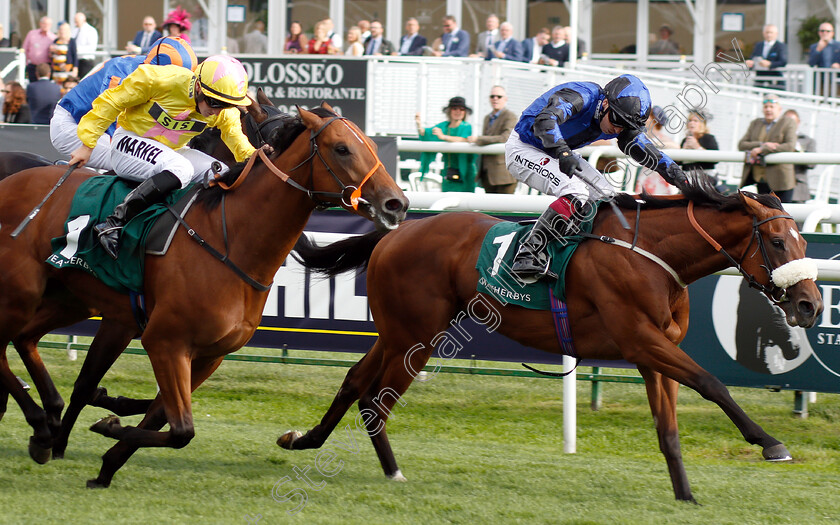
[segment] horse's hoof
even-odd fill
[[[276,441],[277,445],[283,448],[288,450],[292,450],[294,442],[298,439],[304,435],[299,431],[294,431],[290,430],[280,436]]]
[[[399,469],[392,475],[387,475],[388,478],[393,481],[400,482],[406,482],[408,481],[403,475]]]
[[[783,444],[779,443],[779,444],[763,449],[762,453],[765,460],[768,461],[778,462],[785,461],[791,461],[792,457],[787,449]]]
[[[56,460],[60,459],[64,459],[65,450],[60,450],[53,448],[52,453],[52,459]]]
[[[28,450],[31,458],[38,464],[43,464],[47,463],[50,459],[52,452],[51,447],[43,447],[35,441],[34,437],[30,437]]]
[[[89,403],[88,404],[92,406],[100,406],[97,404],[101,398],[107,396],[107,388],[99,386],[95,391]]]
[[[112,425],[119,425],[121,420],[115,415],[112,414],[100,419],[93,424],[90,428],[91,431],[98,433],[109,438]]]
[[[88,480],[86,484],[87,488],[91,489],[95,489],[108,488],[111,482],[103,482],[98,479],[94,479]]]

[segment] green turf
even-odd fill
[[[659,452],[642,385],[606,384],[602,411],[589,411],[589,382],[578,383],[578,454],[563,455],[561,380],[440,374],[430,381],[412,385],[389,423],[389,435],[407,484],[386,480],[368,439],[355,430],[354,407],[324,448],[337,455],[328,468],[342,468],[330,478],[314,472],[318,451],[284,451],[273,443],[288,428],[308,429],[321,418],[346,371],[332,367],[226,362],[194,396],[195,439],[183,450],[145,449],[135,454],[106,490],[86,490],[84,481],[97,475],[101,455],[113,442],[86,429],[104,410],[88,407],[81,416],[64,460],[36,466],[25,452],[30,431],[12,400],[0,429],[0,523],[248,523],[246,516],[262,515],[259,524],[288,523],[425,523],[608,523],[712,523],[716,524],[833,523],[840,521],[840,431],[840,395],[820,395],[807,421],[792,417],[792,394],[733,388],[733,396],[758,423],[788,445],[796,460],[786,464],[763,463],[758,448],[746,444],[720,409],[683,388],[679,408],[683,454],[698,506],[675,501],[663,458]],[[156,392],[146,357],[125,355],[103,381],[111,393],[146,398]],[[44,358],[66,399],[82,361],[69,362],[60,350],[44,350]],[[272,488],[285,476],[292,478],[275,492],[278,498],[295,488],[308,497],[305,507],[293,517],[287,514],[299,500],[280,502],[272,498]],[[342,451],[336,438],[347,441],[350,428],[359,451]],[[318,490],[295,478],[294,468],[305,469]],[[18,358],[9,352],[11,367],[23,376]],[[136,424],[138,416],[122,419]]]

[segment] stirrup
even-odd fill
[[[532,284],[541,281],[556,281],[559,277],[557,273],[551,271],[550,267],[551,259],[547,257],[544,266],[539,266],[536,258],[529,258],[520,262],[524,265],[530,264],[530,267],[521,267],[517,269],[517,262],[515,258],[510,271],[513,276],[524,284]]]

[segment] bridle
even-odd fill
[[[361,197],[361,189],[368,180],[383,164],[368,142],[362,139],[347,123],[347,119],[339,116],[331,117],[316,130],[310,130],[310,153],[305,159],[288,172],[292,173],[308,163],[310,164],[309,180],[314,181],[314,164],[313,160],[316,156],[339,185],[340,191],[334,192],[310,189],[303,186],[273,164],[262,149],[258,149],[256,154],[252,155],[245,167],[235,182],[230,185],[218,180],[210,181],[209,185],[217,185],[226,190],[233,190],[241,184],[249,173],[257,158],[261,159],[268,169],[284,182],[306,194],[309,198],[315,202],[318,209],[326,209],[334,204],[324,199],[337,199],[345,206],[357,210],[360,204],[369,205],[368,201]],[[374,165],[363,178],[358,186],[344,184],[331,168],[322,155],[317,142],[318,137],[329,125],[337,121],[341,121],[359,141],[363,143],[376,160]],[[256,126],[257,136],[261,143],[266,143],[261,133],[265,125],[283,117],[275,114]]]
[[[709,234],[699,225],[694,214],[694,202],[690,201],[687,207],[688,219],[696,231],[717,251],[724,255],[729,261],[743,276],[750,287],[755,288],[763,293],[776,304],[786,301],[786,290],[773,283],[772,274],[775,269],[771,262],[759,227],[768,222],[778,219],[794,219],[789,215],[777,215],[761,220],[753,215],[753,234],[741,257],[737,260],[731,255]],[[754,243],[756,243],[764,262],[761,266],[768,274],[770,285],[762,284],[751,274],[744,269],[742,265]]]

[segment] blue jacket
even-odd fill
[[[506,43],[502,51],[504,55],[503,59],[507,60],[522,61],[522,50],[521,43],[515,39],[511,37]],[[493,52],[500,44],[503,40],[496,40],[488,50],[485,58],[489,60],[497,57]]]
[[[600,86],[590,82],[570,82],[556,86],[542,95],[524,110],[514,129],[519,135],[521,141],[537,148],[556,158],[563,152],[579,148],[601,139],[617,138],[620,149],[643,166],[656,171],[666,179],[670,181],[670,175],[666,174],[667,167],[675,163],[672,159],[658,150],[640,130],[625,129],[619,134],[606,134],[601,131],[600,124],[602,118],[601,103],[606,97]],[[537,121],[540,125],[535,128]]]
[[[526,63],[531,61],[533,54],[535,42],[533,37],[525,39],[521,42],[522,54],[521,61],[526,62]]]
[[[423,35],[417,34],[414,38],[409,47],[408,52],[404,55],[417,56],[422,55],[423,47],[427,45],[427,40]],[[410,36],[406,35],[402,35],[400,42],[400,45],[397,51],[400,51],[404,42]]]
[[[441,41],[444,46],[445,51],[442,56],[450,56],[465,57],[469,55],[470,43],[470,35],[465,31],[460,29],[452,33],[442,33]]]
[[[60,100],[59,104],[71,114],[77,123],[80,119],[91,110],[93,101],[106,90],[122,83],[123,79],[133,72],[144,62],[145,56],[125,56],[111,59],[104,63],[103,67],[94,73],[86,77]],[[112,136],[116,128],[116,123],[112,123],[106,131],[107,134]]]
[[[61,89],[58,84],[48,79],[39,79],[38,81],[30,83],[27,87],[26,91],[27,101],[31,111],[31,124],[49,124],[54,112],[55,105],[61,97]]]
[[[840,63],[840,44],[836,41],[832,40],[822,51],[818,52],[816,51],[817,43],[811,45],[809,49],[809,57],[808,64],[813,67],[830,68],[833,63]]]
[[[155,30],[152,34],[147,46],[145,47],[141,47],[141,54],[147,54],[152,44],[154,43],[163,36],[160,31]],[[137,33],[132,43],[140,48],[144,33],[145,32],[141,30],[137,32]]]

